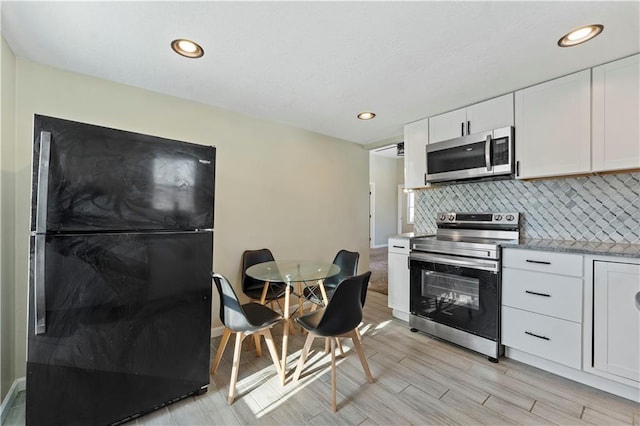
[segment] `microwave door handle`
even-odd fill
[[[492,171],[491,156],[491,134],[490,134],[486,136],[485,151],[485,159],[487,171],[488,172]]]

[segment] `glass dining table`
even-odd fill
[[[253,265],[246,270],[246,274],[255,279],[265,282],[265,291],[268,291],[269,283],[287,283],[283,311],[283,316],[285,320],[283,335],[281,360],[283,372],[286,372],[287,353],[288,347],[289,325],[291,320],[290,299],[292,294],[298,296],[299,304],[298,310],[302,308],[305,287],[312,292],[320,291],[319,295],[326,307],[328,300],[323,283],[324,279],[337,275],[340,271],[340,267],[330,262],[325,262],[298,260],[291,261],[271,261]],[[285,374],[282,375],[282,383],[284,386]],[[294,288],[297,284],[297,294]]]

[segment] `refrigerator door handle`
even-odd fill
[[[45,287],[45,249],[46,235],[35,235],[34,274],[34,287],[35,323],[35,334],[37,335],[46,333],[46,310]]]
[[[38,185],[36,207],[36,224],[35,229],[36,233],[42,233],[46,232],[47,224],[47,203],[48,191],[49,169],[50,158],[51,138],[51,132],[42,131],[40,134],[40,148],[38,174]]]

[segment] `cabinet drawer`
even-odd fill
[[[390,238],[388,241],[388,252],[393,253],[409,254],[410,250],[410,238]]]
[[[541,272],[582,277],[583,275],[583,257],[580,255],[552,252],[521,249],[503,249],[503,266],[507,268],[515,268]]]
[[[514,348],[576,369],[581,369],[581,324],[550,317],[504,306],[502,306],[502,324],[501,343],[506,346]]]
[[[582,278],[506,268],[503,272],[502,297],[502,304],[504,305],[580,323],[582,322]]]

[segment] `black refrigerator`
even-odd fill
[[[99,425],[123,422],[192,394],[206,392],[209,382],[211,308],[211,278],[213,251],[215,148],[43,116],[34,116],[34,152],[33,161],[26,392],[26,425]]]

